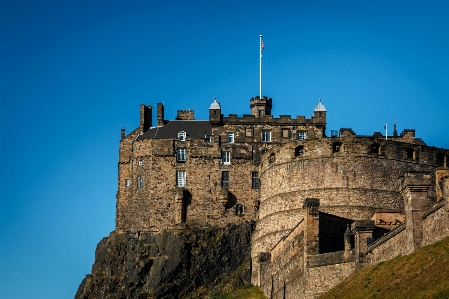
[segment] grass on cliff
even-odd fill
[[[449,236],[441,241],[422,248],[407,256],[403,256],[365,268],[358,270],[330,291],[320,297],[320,299],[343,298],[347,299],[364,298],[380,298],[384,299],[395,298],[449,298]]]
[[[211,297],[210,299],[265,299],[267,298],[263,293],[261,289],[250,284],[240,286],[236,288],[231,292],[230,293],[226,293]]]

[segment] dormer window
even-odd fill
[[[186,132],[182,131],[178,133],[178,140],[181,141],[185,141],[186,139]]]
[[[207,143],[211,143],[212,141],[212,135],[205,135],[205,140]]]

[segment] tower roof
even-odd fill
[[[323,104],[322,106],[321,99],[319,99],[319,103],[318,104],[315,108],[314,111],[317,112],[325,112],[326,110],[325,106]]]
[[[216,97],[214,97],[214,102],[211,104],[209,109],[221,109],[220,103],[216,101]]]

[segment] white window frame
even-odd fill
[[[181,141],[185,141],[186,139],[186,132],[182,131],[178,133],[178,140]]]
[[[269,130],[263,130],[262,133],[262,142],[271,142],[271,131]]]
[[[205,141],[208,143],[212,143],[213,142],[212,135],[205,135]]]
[[[303,140],[307,139],[307,131],[298,131],[297,134],[297,140]]]
[[[235,141],[235,136],[234,132],[229,132],[228,131],[227,136],[228,143],[234,143]]]
[[[131,185],[131,180],[129,179],[125,179],[125,186],[128,187]]]
[[[139,160],[138,163],[139,166],[143,166],[144,165],[144,161],[143,160]]]
[[[185,187],[186,185],[186,171],[184,170],[177,170],[176,173],[176,186],[179,187]]]
[[[231,163],[231,152],[229,151],[222,151],[222,164],[225,165],[230,165]]]
[[[143,177],[142,175],[138,175],[137,178],[137,188],[139,189],[143,188]]]
[[[186,160],[186,148],[178,148],[177,151],[176,156],[177,162],[185,162]]]

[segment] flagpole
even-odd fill
[[[260,35],[260,48],[259,46],[260,50],[260,99],[262,99],[262,35]]]
[[[388,140],[388,125],[386,122],[385,126],[386,134],[386,140]]]

